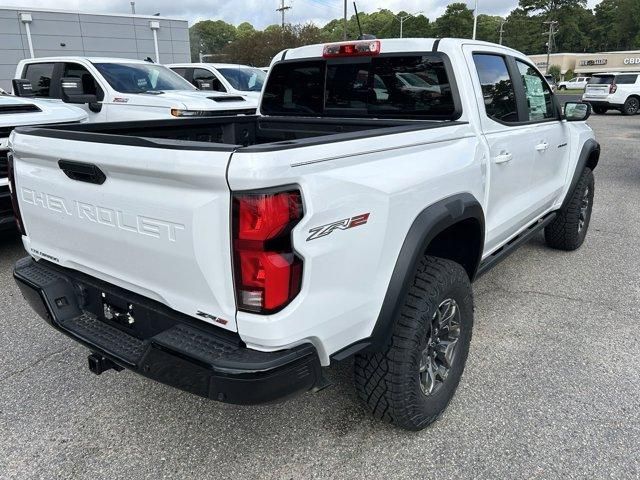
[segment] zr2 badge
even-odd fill
[[[346,230],[366,224],[368,221],[370,213],[364,213],[356,216],[313,228],[309,230],[310,236],[306,239],[309,241],[327,236],[337,230]]]

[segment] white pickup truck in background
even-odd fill
[[[43,57],[19,61],[14,78],[27,80],[32,87],[26,93],[39,98],[53,99],[79,105],[87,112],[90,122],[149,120],[153,119],[214,116],[224,114],[255,114],[258,100],[241,96],[215,92],[200,91],[174,72],[164,66],[144,61],[114,58],[64,57]],[[24,93],[14,88],[14,94],[19,95]]]
[[[13,273],[26,299],[47,322],[90,349],[89,366],[94,373],[123,368],[208,398],[231,403],[265,403],[325,385],[320,368],[355,355],[356,389],[374,415],[406,429],[421,429],[437,418],[454,394],[467,360],[473,325],[472,282],[541,230],[550,248],[574,250],[584,242],[592,211],[595,169],[601,150],[585,120],[591,111],[587,104],[567,102],[564,113],[543,77],[522,53],[497,45],[460,39],[402,39],[361,41],[301,47],[283,52],[273,60],[258,115],[246,116],[17,129],[12,135],[11,181],[19,209],[24,245],[30,256],[18,262]]]
[[[245,65],[213,63],[179,63],[165,65],[169,68],[183,77],[199,89],[230,93],[248,97],[258,101],[267,75],[263,70]]]
[[[9,136],[15,127],[21,126],[83,122],[87,122],[87,114],[79,108],[45,100],[25,99],[5,94],[0,94],[0,231],[13,229],[15,225],[14,215],[10,196],[8,176],[8,155],[9,151],[8,144]]]

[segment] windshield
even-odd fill
[[[589,85],[602,84],[612,84],[614,79],[614,75],[600,75],[596,76],[593,76],[588,82]]]
[[[261,91],[266,78],[266,73],[259,69],[248,67],[239,67],[235,68],[231,67],[226,67],[217,69],[232,86],[235,89],[240,91],[257,92]]]
[[[132,94],[141,93],[152,93],[173,90],[196,90],[196,88],[178,74],[167,68],[161,65],[154,64],[130,63],[98,63],[94,64],[97,69],[105,78],[112,88],[119,92]]]

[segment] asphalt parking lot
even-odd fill
[[[476,324],[467,368],[456,396],[442,418],[423,432],[409,433],[371,419],[354,393],[351,362],[332,366],[327,373],[334,386],[275,406],[239,407],[211,402],[141,378],[131,372],[91,374],[86,366],[87,350],[47,326],[24,302],[11,277],[11,266],[25,254],[17,238],[0,238],[0,479],[230,478],[564,478],[638,478],[640,474],[640,249],[640,116],[625,117],[613,112],[589,119],[603,147],[596,175],[596,200],[589,234],[581,250],[571,253],[548,250],[539,235],[476,283]]]

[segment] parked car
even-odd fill
[[[28,125],[43,124],[54,124],[87,121],[87,114],[79,108],[41,100],[31,99],[25,99],[3,94],[0,98],[0,231],[14,228],[14,214],[10,196],[8,176],[8,137],[15,127]]]
[[[32,85],[32,93],[39,98],[47,98],[80,105],[87,113],[91,122],[144,120],[167,118],[213,116],[223,114],[254,114],[257,106],[257,101],[247,97],[216,92],[202,92],[166,67],[145,61],[111,58],[75,57],[50,57],[21,60],[17,66],[15,78],[28,80]]]
[[[557,83],[554,76],[552,75],[544,75],[544,77],[547,82],[551,88],[551,89],[554,93],[557,89]]]
[[[621,111],[624,115],[634,115],[638,113],[640,109],[640,72],[617,72],[615,73],[608,73],[596,74],[592,76],[587,85],[582,100],[591,104],[594,112],[598,114],[603,114],[612,109]]]
[[[591,77],[587,77],[584,76],[580,77],[575,77],[571,79],[566,81],[562,81],[558,83],[558,90],[575,89],[579,89],[584,90],[590,78]]]
[[[260,69],[244,65],[213,63],[183,63],[179,64],[170,64],[166,66],[171,69],[199,88],[203,88],[203,84],[208,86],[205,89],[245,96],[254,99],[258,102],[266,77],[266,73]]]
[[[13,273],[27,301],[49,324],[90,348],[89,366],[94,373],[127,368],[155,380],[216,400],[241,404],[273,401],[325,385],[321,368],[354,356],[357,392],[376,417],[416,431],[439,417],[458,387],[469,350],[474,312],[471,283],[542,230],[550,248],[573,251],[582,245],[589,228],[599,147],[588,124],[589,104],[567,101],[564,116],[545,79],[523,54],[496,44],[448,38],[370,40],[301,47],[275,57],[262,98],[260,115],[19,129],[11,137],[24,245],[30,256],[18,262]],[[406,89],[395,74],[408,71],[438,80],[439,91]],[[377,76],[388,94],[378,98],[372,83]]]

